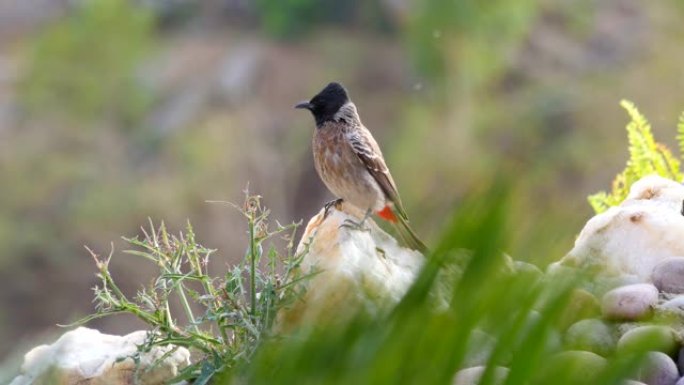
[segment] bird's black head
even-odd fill
[[[332,120],[334,116],[343,105],[350,101],[345,89],[341,84],[334,82],[328,84],[325,88],[316,95],[309,101],[298,103],[294,108],[302,108],[310,110],[314,117],[318,127],[326,121]]]

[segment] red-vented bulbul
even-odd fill
[[[351,102],[344,87],[338,83],[332,82],[310,100],[297,104],[295,108],[307,109],[313,114],[316,126],[312,142],[315,168],[326,186],[333,194],[350,204],[368,213],[374,212],[380,217],[392,223],[410,248],[424,252],[428,249],[408,225],[408,217],[402,205],[396,186],[382,155],[380,148],[368,129],[362,124],[355,105]]]

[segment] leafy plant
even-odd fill
[[[215,278],[208,270],[208,261],[215,251],[199,244],[191,225],[187,223],[186,230],[175,235],[169,232],[163,222],[157,227],[150,220],[149,229],[142,229],[144,238],[123,238],[135,248],[125,252],[153,263],[159,268],[159,274],[150,286],[140,289],[134,298],[129,298],[117,285],[109,270],[112,253],[104,259],[91,251],[99,272],[100,285],[95,288],[96,312],[76,323],[81,324],[96,318],[126,313],[136,316],[151,328],[147,343],[140,348],[146,350],[159,345],[184,346],[201,356],[175,380],[195,378],[196,384],[204,384],[218,372],[249,360],[261,340],[270,331],[277,309],[298,298],[301,289],[293,284],[304,277],[300,275],[297,268],[301,257],[293,254],[293,237],[297,224],[270,229],[268,221],[269,211],[261,206],[260,197],[247,195],[244,205],[240,210],[247,220],[249,241],[244,259],[227,272],[223,278]],[[280,255],[273,246],[264,254],[264,242],[277,235],[282,235],[289,241],[286,255]],[[183,314],[177,314],[172,309],[171,303],[179,303]]]
[[[628,136],[630,157],[624,170],[616,176],[612,184],[612,189],[610,193],[602,191],[588,197],[588,201],[596,213],[601,213],[611,207],[619,204],[626,198],[633,183],[645,176],[655,174],[678,181],[682,180],[683,174],[680,166],[680,162],[665,145],[655,141],[650,125],[645,117],[641,114],[633,103],[623,99],[620,104],[628,113],[631,119],[626,128]],[[679,119],[677,139],[679,143],[681,154],[684,155],[684,112]]]

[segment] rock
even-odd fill
[[[601,307],[597,299],[592,294],[585,290],[581,289],[574,289],[571,295],[568,304],[559,318],[558,327],[562,330],[566,330],[571,325],[580,320],[600,316],[601,312]]]
[[[630,380],[626,380],[622,382],[621,381],[621,385],[648,385],[640,381]]]
[[[635,284],[617,288],[612,290],[605,294],[602,300],[602,312],[605,317],[609,319],[630,321],[643,319],[651,315],[653,309],[658,301],[658,291],[655,286],[648,284]]]
[[[471,332],[471,333],[468,339],[465,358],[464,358],[462,366],[467,367],[483,366],[486,365],[496,345],[496,339],[483,331],[476,329]]]
[[[150,352],[143,353],[137,366],[131,357],[137,350],[137,346],[145,343],[147,331],[139,331],[123,336],[119,336],[103,334],[96,330],[81,327],[63,334],[53,345],[40,345],[26,354],[18,376],[9,385],[49,384],[54,385],[74,385],[78,384],[107,385],[111,384],[122,385],[161,385],[178,375],[179,370],[190,364],[190,352],[182,347],[153,347]],[[156,361],[163,358],[160,362]]]
[[[527,315],[527,317],[522,328],[519,333],[517,344],[522,343],[524,339],[529,339],[531,335],[537,336],[539,328],[535,330],[542,321],[543,315],[539,312],[534,310],[530,310]],[[561,350],[563,345],[563,339],[561,333],[554,328],[549,329],[544,336],[544,352],[547,354],[555,353]]]
[[[543,273],[536,265],[529,263],[521,261],[514,261],[513,263],[514,269],[516,273],[522,276],[532,284],[539,282],[543,277]]]
[[[598,319],[585,319],[574,324],[566,331],[565,338],[565,345],[568,349],[588,351],[592,352],[604,357],[611,355],[615,350],[617,340],[611,327],[604,322]]]
[[[684,312],[684,295],[680,296],[677,296],[665,302],[658,306],[659,309],[666,311],[678,312],[680,313]]]
[[[684,257],[670,257],[657,264],[653,270],[652,276],[652,280],[655,286],[661,291],[667,293],[680,294],[684,293]]]
[[[585,285],[588,290],[600,298],[604,296],[609,291],[619,287],[642,283],[649,283],[651,282],[634,275],[623,274],[618,276],[608,276],[601,274],[599,274],[592,277]]]
[[[684,347],[682,347],[679,351],[677,363],[678,368],[680,373],[684,373]]]
[[[604,370],[607,364],[606,359],[594,353],[585,351],[565,351],[552,356],[545,368],[534,383],[555,383],[558,378],[564,378],[564,383],[571,384],[583,384],[592,382],[597,374]]]
[[[478,366],[460,370],[456,374],[452,383],[454,385],[478,385],[483,374],[484,374],[486,367],[484,366]],[[509,369],[504,367],[495,367],[493,379],[489,384],[496,385],[503,384],[508,376]]]
[[[677,352],[678,346],[673,330],[669,326],[655,325],[647,325],[634,328],[625,333],[618,341],[617,349],[619,353],[651,351],[662,352],[668,355],[673,355]]]
[[[648,352],[637,374],[637,379],[649,385],[675,385],[679,379],[679,375],[677,367],[672,359],[666,354],[659,352]]]
[[[677,381],[675,385],[684,385],[684,377],[681,378]]]
[[[575,280],[579,279],[581,272],[575,267],[562,264],[562,263],[557,262],[551,264],[547,267],[546,272],[545,278],[547,281],[566,280]]]
[[[656,306],[654,321],[660,324],[667,324],[672,325],[677,324],[681,325],[684,318],[684,295],[680,295],[663,302]]]
[[[565,265],[599,270],[613,276],[628,275],[635,275],[642,280],[650,280],[654,267],[663,260],[674,255],[684,255],[684,216],[680,215],[684,198],[684,186],[677,182],[656,176],[648,176],[634,183],[626,200],[619,205],[593,217],[587,223],[576,240],[574,248],[559,262]]]
[[[286,331],[299,325],[303,322],[321,324],[328,322],[343,322],[354,314],[355,307],[372,313],[380,309],[397,303],[412,284],[426,258],[419,252],[400,246],[396,240],[379,228],[371,218],[366,220],[367,231],[354,229],[341,225],[347,220],[357,221],[365,215],[349,205],[343,203],[335,207],[331,207],[326,215],[323,209],[310,220],[297,248],[297,254],[305,253],[300,266],[303,274],[317,273],[302,283],[306,289],[304,296],[294,306],[284,309],[278,314],[276,329],[282,331]]]

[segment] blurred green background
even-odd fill
[[[206,200],[242,201],[244,186],[261,195],[281,223],[310,218],[331,197],[315,174],[309,149],[313,123],[310,115],[292,109],[293,104],[314,94],[330,81],[340,81],[348,87],[363,119],[381,145],[416,230],[429,241],[434,238],[467,191],[474,191],[495,172],[512,173],[517,181],[512,257],[544,266],[569,250],[577,233],[592,212],[584,197],[607,186],[626,161],[625,113],[617,106],[620,98],[632,99],[651,121],[658,140],[674,144],[675,121],[684,107],[684,27],[681,1],[642,2],[637,0],[352,0],[204,0],[86,0],[0,0],[0,310],[0,348],[0,360],[20,343],[91,312],[95,268],[83,244],[107,254],[113,240],[115,249],[124,247],[120,235],[134,236],[147,217],[166,221],[170,228],[180,229],[189,218],[203,243],[219,250],[215,271],[218,276],[227,263],[242,258],[246,237],[240,215]],[[111,266],[120,284],[131,291],[151,276],[136,259],[118,259]],[[141,326],[130,318],[107,318],[91,325],[104,331],[122,333]]]

